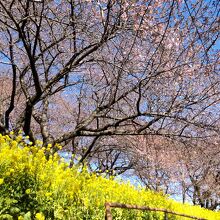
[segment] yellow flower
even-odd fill
[[[19,142],[21,141],[23,137],[20,135],[16,137],[16,141]]]
[[[56,147],[60,150],[62,150],[63,147],[59,144],[55,144],[55,148]]]
[[[6,172],[5,174],[6,176],[10,176],[11,173],[10,172]]]
[[[12,147],[16,147],[17,145],[17,141],[12,141],[11,143]]]
[[[11,130],[10,135],[13,135],[15,133],[12,131]]]
[[[46,176],[45,174],[42,174],[39,176],[40,180],[45,180]]]
[[[31,189],[26,189],[25,192],[26,194],[30,194],[31,193]]]
[[[5,139],[8,141],[10,141],[11,140],[9,136],[7,135],[5,135]]]
[[[12,158],[15,162],[18,161],[18,155],[14,155],[16,154],[12,155]]]
[[[8,171],[10,171],[10,174],[15,172],[16,171],[12,168]]]
[[[45,195],[47,197],[49,197],[53,194],[51,192],[47,192]]]
[[[36,219],[37,220],[45,220],[45,218],[43,214],[41,213],[36,213],[35,217]]]
[[[20,217],[19,215],[18,220],[23,220],[24,219],[21,215]]]
[[[2,178],[0,178],[0,184],[1,186],[4,182],[4,179]]]

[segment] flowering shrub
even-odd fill
[[[206,210],[198,207],[187,205],[183,205],[167,198],[163,195],[142,189],[137,190],[128,183],[119,183],[112,179],[108,179],[89,173],[83,168],[79,173],[79,167],[68,168],[68,165],[56,154],[46,159],[45,153],[50,150],[50,145],[46,148],[42,147],[42,143],[38,142],[33,147],[30,142],[22,140],[22,135],[15,138],[0,135],[0,219],[17,219],[22,220],[35,219],[39,220],[50,219],[99,220],[104,219],[105,212],[104,205],[105,201],[149,206],[156,208],[164,208],[178,212],[214,220],[220,219],[220,213]],[[112,209],[113,219],[133,220],[134,219],[163,219],[165,214],[157,212],[143,212],[134,210]],[[173,216],[169,215],[169,219],[184,219],[183,217]]]

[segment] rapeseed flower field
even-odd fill
[[[156,208],[163,208],[174,211],[212,220],[220,220],[220,213],[206,210],[196,206],[184,205],[170,199],[161,193],[157,193],[140,188],[138,189],[128,183],[118,182],[112,178],[108,179],[88,172],[86,168],[75,167],[69,168],[67,163],[56,153],[48,157],[44,155],[51,151],[51,144],[46,147],[42,147],[42,142],[38,141],[34,146],[20,135],[15,138],[13,134],[4,136],[0,135],[0,219],[11,219],[28,220],[32,219],[41,220],[51,219],[74,220],[103,220],[105,215],[105,210],[104,206],[105,202],[115,202],[145,206]],[[133,210],[117,209],[112,209],[113,220],[139,220],[143,219],[152,220],[160,220],[164,219],[164,214],[157,212],[146,212]],[[187,218],[169,215],[167,219],[178,220],[188,219]]]

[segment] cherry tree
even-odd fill
[[[142,137],[142,140],[136,140],[135,148],[137,148],[136,153],[132,158],[136,158],[137,162],[133,168],[135,173],[146,188],[157,191],[161,191],[165,193],[182,199],[183,203],[189,201],[196,205],[214,210],[218,208],[220,204],[219,183],[220,179],[219,178],[220,165],[219,160],[220,153],[219,148],[219,139],[194,140],[180,140],[173,139],[172,141],[166,138]]]
[[[0,132],[5,134],[12,130],[16,133],[21,129],[34,143],[36,139],[42,139],[45,146],[50,142],[54,153],[58,150],[55,143],[62,144],[65,150],[71,154],[80,156],[79,162],[96,161],[100,168],[104,170],[116,167],[115,159],[122,158],[125,154],[127,159],[123,163],[124,170],[133,167],[134,161],[130,163],[132,156],[138,148],[128,141],[135,137],[145,136],[159,140],[177,139],[192,140],[219,136],[219,119],[220,89],[219,66],[220,62],[219,45],[219,30],[220,22],[219,17],[220,5],[218,1],[191,0],[187,1],[165,0],[140,0],[136,1],[124,0],[40,0],[6,0],[0,2],[0,65],[1,69],[0,82]],[[101,165],[100,159],[109,160]]]

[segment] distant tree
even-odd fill
[[[220,181],[219,177],[220,165],[220,160],[219,139],[194,140],[185,140],[182,142],[163,138],[147,137],[136,143],[135,147],[139,147],[136,152],[140,152],[132,157],[136,158],[137,162],[133,168],[140,181],[149,189],[166,193],[181,198],[183,202],[190,201],[194,204],[211,210],[218,209],[220,205]]]
[[[205,142],[198,142],[196,146],[188,143],[186,149],[185,147],[185,152],[182,152],[182,161],[184,165],[185,169],[186,176],[185,180],[186,191],[185,189],[186,194],[191,200],[195,205],[199,205],[202,207],[209,209],[214,210],[220,207],[220,181],[219,177],[220,165],[220,161],[219,159],[220,155],[219,144],[220,144],[219,140],[208,140]],[[188,183],[186,181],[187,179]]]

